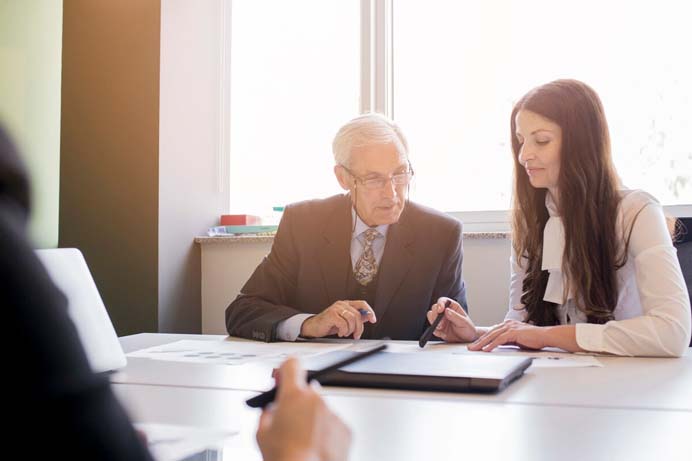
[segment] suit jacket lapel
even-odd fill
[[[388,230],[385,248],[378,272],[378,282],[374,309],[379,320],[388,308],[394,295],[404,280],[413,263],[414,257],[413,251],[414,235],[410,224],[407,219],[407,210],[405,209],[398,223],[391,225]]]
[[[325,216],[326,220],[322,235],[325,243],[319,247],[317,258],[319,262],[325,289],[329,301],[344,299],[346,295],[349,271],[351,265],[350,246],[352,231],[351,204],[350,197],[346,195],[330,216]]]

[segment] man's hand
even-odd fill
[[[296,359],[289,359],[280,367],[277,397],[273,405],[263,411],[256,436],[264,461],[339,461],[347,459],[351,438],[351,431],[336,415],[331,412],[313,386],[307,385],[305,372]]]
[[[376,316],[372,308],[364,301],[359,300],[355,301],[338,301],[333,304],[320,313],[305,320],[301,327],[300,336],[307,338],[315,338],[328,336],[336,334],[340,337],[347,337],[352,334],[354,339],[360,339],[364,329],[364,322],[376,323]]]

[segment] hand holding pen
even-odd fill
[[[424,348],[427,343],[431,338],[434,332],[438,327],[445,315],[446,310],[451,306],[451,300],[447,300],[444,305],[444,309],[436,314],[435,320],[431,322],[422,335],[419,340],[419,347]]]
[[[334,335],[344,338],[353,335],[353,339],[360,339],[364,331],[364,324],[369,322],[373,324],[377,322],[376,314],[366,301],[360,300],[341,300],[335,302],[321,312],[305,320],[301,327],[300,336],[304,338],[316,338]]]
[[[295,359],[288,359],[279,370],[280,382],[275,405],[266,408],[261,415],[257,432],[257,440],[264,459],[301,459],[346,460],[351,442],[351,432],[341,419],[330,410],[316,390],[314,385],[307,384],[306,373]]]
[[[475,341],[479,335],[479,333],[471,319],[458,302],[446,297],[441,297],[436,304],[432,305],[430,310],[427,313],[427,318],[431,325],[437,320],[439,314],[442,314],[437,326],[431,333],[443,340],[447,342],[458,342],[465,343]]]

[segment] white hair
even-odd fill
[[[337,165],[350,166],[351,154],[355,148],[373,145],[393,143],[401,156],[408,160],[408,145],[406,139],[401,130],[392,120],[379,113],[368,113],[359,116],[346,123],[338,132],[333,141],[332,148],[335,161]]]

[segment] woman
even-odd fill
[[[552,346],[575,352],[587,351],[629,356],[681,356],[688,346],[690,337],[690,304],[683,277],[661,205],[646,192],[622,189],[612,163],[608,128],[600,98],[590,87],[576,80],[558,80],[530,90],[514,107],[511,117],[511,135],[515,166],[515,183],[513,217],[513,248],[511,259],[510,307],[504,322],[489,328],[476,327],[460,306],[452,301],[434,335],[451,342],[472,342],[468,350],[489,351],[506,344],[535,349]],[[444,308],[447,298],[441,298],[427,314],[431,322]]]

